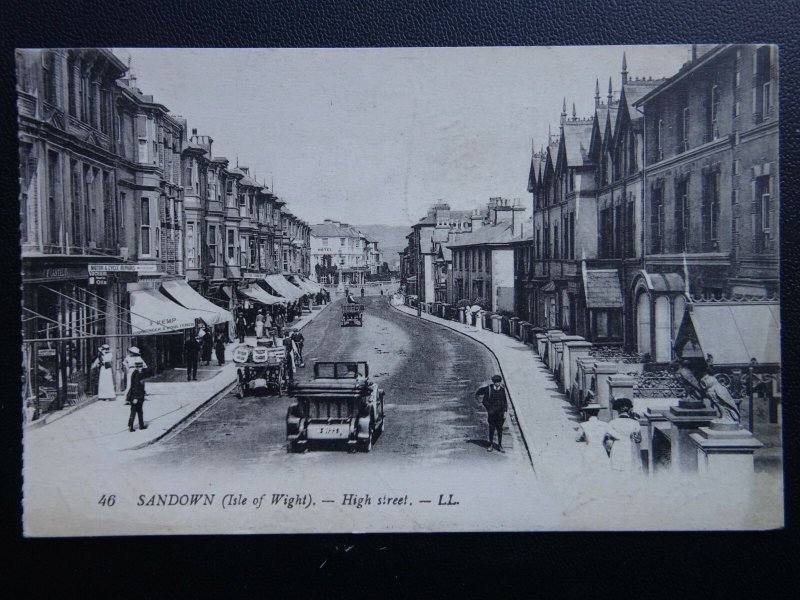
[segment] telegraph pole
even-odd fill
[[[417,294],[418,298],[417,307],[417,316],[421,319],[422,285],[423,285],[422,278],[422,267],[421,244],[421,234],[422,228],[420,227],[417,232],[416,238],[417,244]]]

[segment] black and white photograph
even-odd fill
[[[218,534],[704,530],[766,530],[784,527],[780,274],[779,49],[770,43],[658,45],[339,48],[225,48],[57,47],[16,49],[22,338],[23,534],[28,537]]]

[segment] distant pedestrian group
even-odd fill
[[[609,470],[620,472],[642,472],[640,445],[642,441],[641,428],[638,418],[633,411],[633,402],[627,398],[619,398],[614,401],[612,407],[618,415],[607,423],[601,420],[597,416],[602,407],[596,404],[590,404],[582,409],[588,419],[577,427],[576,441],[585,444],[584,456],[585,466],[594,472],[603,472]]]

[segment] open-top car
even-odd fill
[[[384,392],[369,380],[368,363],[361,361],[344,361],[340,362],[315,362],[314,367],[314,379],[309,382],[290,382],[288,393],[296,398],[296,402],[289,407],[286,415],[288,451],[301,451],[312,441],[344,441],[349,449],[370,452],[377,433],[382,434],[385,426],[384,405]]]
[[[233,352],[233,359],[237,366],[237,373],[238,377],[237,392],[238,397],[242,398],[249,393],[259,395],[272,393],[281,396],[285,370],[285,349],[273,346],[271,341],[259,341],[256,346],[242,345],[235,348]]]
[[[352,325],[358,324],[359,326],[363,326],[363,315],[364,305],[357,303],[346,303],[342,305],[341,326]]]

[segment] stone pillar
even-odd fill
[[[671,423],[670,437],[671,441],[671,463],[673,471],[682,472],[696,472],[698,468],[698,457],[697,448],[690,437],[691,433],[696,433],[700,427],[708,426],[716,416],[716,412],[708,407],[701,401],[681,400],[677,407],[673,406],[664,414]]]
[[[576,376],[574,386],[572,390],[571,402],[574,406],[579,407],[583,404],[584,398],[589,388],[590,382],[592,378],[591,370],[596,362],[595,358],[588,356],[579,356],[576,361]]]
[[[547,338],[546,334],[540,333],[535,334],[535,348],[538,355],[544,360],[544,358],[547,346]]]
[[[656,467],[655,457],[655,453],[657,449],[659,435],[663,435],[668,438],[670,424],[665,414],[666,410],[660,409],[654,409],[648,407],[643,416],[646,425],[645,430],[646,439],[643,439],[642,445],[647,448],[648,458],[648,475],[653,475]]]
[[[764,445],[753,436],[751,432],[740,428],[739,424],[733,424],[721,423],[712,421],[709,427],[703,426],[699,427],[699,431],[690,434],[690,438],[696,449],[697,469],[700,475],[708,477],[718,477],[728,479],[746,479],[754,473],[754,452]]]
[[[554,345],[561,340],[565,335],[561,330],[552,330],[547,332],[547,341],[548,339],[547,349],[546,364],[552,373],[555,367],[556,351]]]
[[[570,395],[576,372],[578,358],[582,356],[587,356],[593,344],[586,341],[582,338],[578,339],[564,342],[563,359],[561,378],[563,389],[566,394]]]
[[[595,380],[595,398],[591,401],[602,406],[597,417],[606,422],[612,419],[609,388],[608,382],[609,378],[617,373],[618,363],[612,362],[596,362],[591,369],[591,374]]]

